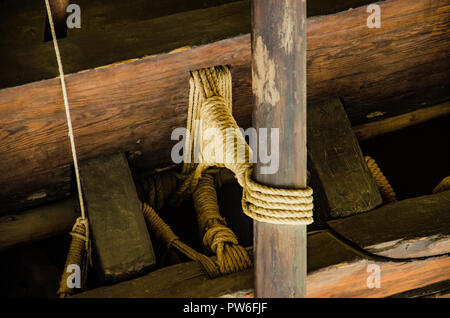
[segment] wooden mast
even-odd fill
[[[267,166],[258,158],[254,175],[255,179],[260,183],[278,187],[301,188],[306,186],[307,157],[306,152],[306,0],[252,0],[252,80],[254,109],[253,114],[253,124],[260,136],[258,128],[279,128],[279,169],[273,174],[263,174],[262,167]],[[255,297],[306,297],[306,225],[277,225],[254,221],[255,268]],[[271,153],[269,140],[267,153]],[[258,146],[260,149],[263,137]]]

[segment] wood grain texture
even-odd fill
[[[308,234],[308,258],[307,297],[317,297],[321,298],[332,297],[386,297],[433,284],[450,280],[450,259],[447,255],[409,261],[376,260],[358,253],[350,247],[346,245],[327,231],[321,231]],[[252,269],[210,280],[202,270],[200,265],[194,262],[189,262],[168,267],[151,273],[145,276],[117,284],[90,290],[75,296],[84,298],[125,297],[218,297],[223,296],[232,297],[236,295],[248,297],[252,297],[253,281],[253,273]],[[369,274],[366,267],[371,264],[376,264],[380,266],[381,272],[381,283],[380,288],[367,288],[367,281]]]
[[[101,281],[109,283],[116,282],[138,276],[156,264],[152,243],[146,225],[141,206],[128,165],[127,160],[124,154],[116,154],[111,156],[97,158],[80,162],[80,174],[92,241],[93,249],[97,259],[96,266]]]
[[[61,39],[60,44],[65,72],[86,71],[67,75],[66,79],[79,157],[83,159],[125,151],[136,154],[132,163],[133,172],[140,173],[152,167],[164,166],[170,163],[170,150],[175,142],[170,140],[172,128],[185,126],[188,96],[188,70],[220,64],[232,65],[234,113],[239,125],[245,128],[251,125],[252,101],[251,97],[250,44],[250,11],[243,1],[219,7],[221,24],[217,24],[219,13],[212,8],[178,14],[123,28],[123,32],[100,33],[96,36],[87,38]],[[383,14],[383,28],[369,30],[365,24],[367,16],[364,7],[328,16],[309,18],[307,24],[308,102],[334,95],[340,96],[350,120],[355,126],[375,119],[365,117],[375,112],[387,117],[410,111],[448,99],[449,49],[449,7],[446,1],[414,0],[410,1],[391,0],[379,3]],[[24,207],[67,195],[70,190],[71,162],[59,79],[51,77],[57,76],[57,67],[50,42],[26,50],[16,51],[0,50],[2,70],[0,77],[1,86],[14,85],[36,80],[40,81],[0,90],[0,213],[12,212],[11,208]],[[150,54],[159,54],[96,69],[88,68]],[[30,194],[46,192],[46,199],[27,200]],[[168,51],[185,46],[193,48],[175,53]],[[132,40],[126,40],[131,34],[136,34]],[[168,32],[155,32],[162,28]]]
[[[335,232],[370,253],[386,257],[403,259],[408,258],[432,256],[450,253],[450,191],[446,191],[436,194],[423,196],[404,200],[385,205],[369,212],[341,219],[329,221],[328,224]]]
[[[311,166],[311,185],[315,191],[315,212],[321,223],[332,218],[347,216],[370,210],[381,204],[382,199],[372,175],[369,170],[365,161],[357,139],[353,132],[343,106],[337,98],[320,103],[308,105],[308,121],[307,130],[309,162]]]
[[[82,21],[81,28],[68,29],[68,37],[72,38],[81,34],[102,31],[116,27],[122,27],[137,22],[187,11],[210,7],[236,1],[238,0],[172,0],[158,1],[134,0],[132,4],[119,0],[76,0],[82,11]],[[45,17],[45,1],[27,0],[1,0],[0,5],[0,46],[11,48],[20,48],[25,50],[29,47],[44,42]],[[338,2],[334,0],[317,0],[307,5],[308,16],[322,15],[334,13],[370,3],[370,0],[342,0]]]
[[[438,298],[447,296],[447,299],[450,294],[450,280],[445,281],[429,285],[421,288],[415,289],[410,290],[405,292],[389,296],[389,298]]]
[[[253,0],[252,5],[252,61],[253,123],[258,135],[258,152],[253,174],[256,181],[265,185],[284,188],[305,188],[307,171],[306,138],[306,1],[276,0]],[[283,225],[254,221],[255,285],[255,297],[283,298],[306,297],[306,225]],[[260,156],[262,145],[266,145],[267,153],[273,156],[268,165]],[[263,137],[262,128],[267,130],[267,138]],[[272,130],[276,130],[278,139],[272,135]]]
[[[0,217],[0,251],[42,240],[55,236],[69,233],[75,223],[76,218],[79,216],[79,211],[75,208],[77,203],[75,199],[70,199],[56,202],[35,208],[19,214],[9,215]]]
[[[161,1],[133,0],[132,4],[119,0],[78,0],[77,3],[80,7],[82,11],[82,27],[78,29],[76,28],[68,30],[68,36],[73,37],[82,34],[97,32],[106,30],[117,27],[125,27],[130,24],[156,18],[183,12],[216,6],[237,1],[239,0],[169,0]]]

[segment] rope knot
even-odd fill
[[[217,254],[217,251],[222,248],[225,243],[237,245],[239,244],[238,240],[235,234],[226,226],[222,224],[216,223],[210,228],[206,231],[203,238],[203,242],[204,246],[210,249],[213,253]]]

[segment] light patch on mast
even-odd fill
[[[259,35],[256,40],[256,44],[254,50],[254,69],[252,70],[253,92],[257,100],[257,104],[267,103],[275,106],[280,100],[280,94],[277,88],[275,79],[276,75],[276,70],[274,61],[270,58],[268,50],[261,37]]]
[[[285,51],[288,55],[292,52],[294,44],[294,34],[295,22],[293,19],[292,12],[292,8],[288,6],[284,12],[281,29],[280,28],[279,34],[281,46]]]

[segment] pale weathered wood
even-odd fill
[[[441,193],[403,200],[386,205],[366,213],[345,218],[329,221],[328,224],[335,232],[370,253],[391,258],[397,258],[404,259],[408,258],[432,256],[450,253],[450,191],[445,191]]]
[[[252,5],[252,57],[253,123],[258,135],[258,152],[266,144],[268,154],[272,155],[272,161],[268,164],[256,153],[256,161],[253,175],[257,182],[274,187],[289,188],[305,188],[307,184],[306,125],[306,1],[276,0],[253,0]],[[280,225],[254,221],[255,285],[255,297],[306,297],[306,225]],[[269,165],[276,166],[271,172],[263,172]],[[263,138],[262,129],[267,129],[267,137]],[[271,136],[273,130],[277,130],[277,138]]]
[[[97,258],[96,267],[102,282],[115,282],[131,278],[140,274],[155,265],[155,257],[153,248],[131,174],[129,170],[127,160],[123,154],[117,154],[106,157],[102,157],[80,162],[80,174],[93,244],[93,250]]]
[[[385,297],[445,281],[450,279],[450,259],[447,255],[409,261],[392,261],[385,259],[376,259],[360,254],[325,230],[308,234],[308,258],[307,297]],[[97,298],[112,297],[184,297],[188,298],[199,297],[214,297],[225,296],[230,297],[237,294],[241,296],[252,296],[251,291],[253,287],[253,273],[252,269],[228,275],[211,280],[202,270],[200,265],[194,262],[188,262],[164,268],[138,278],[110,286],[93,289],[77,295],[75,297]],[[366,272],[369,264],[375,264],[381,267],[381,288],[367,288],[367,280],[371,272]]]
[[[140,59],[69,75],[66,79],[79,156],[83,159],[124,151],[134,154],[132,165],[133,172],[140,173],[151,167],[164,166],[170,163],[170,150],[174,142],[170,140],[172,128],[186,126],[189,70],[220,64],[232,65],[234,115],[242,128],[249,127],[251,122],[251,104],[250,37],[244,34],[250,31],[250,11],[243,1],[217,7],[152,20],[136,26],[128,26],[92,37],[60,40],[63,63],[67,73],[126,59],[161,53]],[[308,84],[308,102],[334,95],[340,96],[352,124],[356,125],[376,119],[370,115],[377,111],[388,117],[437,103],[448,99],[449,49],[449,7],[443,2],[389,0],[380,3],[383,14],[383,27],[379,29],[368,29],[364,22],[367,16],[366,7],[327,16],[308,19]],[[71,176],[71,159],[59,80],[52,79],[0,90],[0,213],[9,213],[13,207],[24,207],[67,195]],[[0,82],[10,85],[57,76],[57,68],[51,43],[43,43],[25,50],[15,51],[0,50],[2,68]],[[27,200],[29,194],[46,192],[45,199]],[[188,45],[193,48],[170,54],[166,52]],[[129,39],[135,33],[131,44]]]
[[[381,204],[382,199],[372,175],[369,170],[365,161],[357,139],[351,128],[351,126],[344,109],[339,99],[332,99],[321,103],[308,105],[308,122],[307,126],[308,144],[308,158],[310,158],[312,187],[315,191],[315,210],[318,221],[322,224],[331,218],[342,217],[370,210]]]

